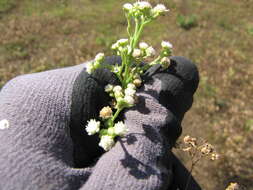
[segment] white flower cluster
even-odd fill
[[[115,97],[115,98],[117,102],[117,107],[124,105],[126,105],[131,106],[135,104],[135,98],[136,90],[136,86],[138,86],[140,85],[141,81],[140,82],[138,81],[139,83],[136,85],[134,83],[130,83],[128,84],[126,89],[123,90],[121,86],[117,85],[118,86],[114,86],[110,84],[109,84],[105,86],[105,92],[109,93],[111,95],[109,96]],[[136,83],[138,82],[136,81],[135,81]]]
[[[150,46],[146,43],[145,42],[141,42],[140,44],[139,42],[139,50],[138,48],[134,49],[133,53],[132,54],[133,57],[136,58],[144,57],[145,58],[149,57],[153,57],[157,54],[156,53],[155,49],[151,46]]]
[[[111,49],[115,50],[117,52],[117,56],[118,54],[119,56],[122,51],[130,51],[130,48],[128,44],[128,39],[121,39],[119,40],[111,46]]]
[[[95,119],[91,119],[86,126],[86,130],[89,136],[90,135],[94,135],[94,134],[99,132],[100,128],[100,121],[96,121]]]
[[[98,53],[95,57],[94,61],[92,62],[87,63],[86,66],[86,71],[90,74],[95,70],[100,67],[101,61],[102,63],[105,57],[104,53]]]
[[[123,9],[128,13],[133,16],[137,17],[142,15],[149,16],[155,18],[160,15],[164,13],[169,11],[163,4],[159,4],[152,8],[152,5],[148,2],[144,1],[140,1],[133,4],[127,3],[123,5]]]
[[[101,133],[101,137],[99,145],[100,146],[106,151],[110,150],[114,145],[115,144],[114,137],[117,136],[124,136],[127,134],[128,130],[124,123],[121,120],[114,125],[114,127],[110,127],[109,129],[104,129],[100,131],[104,131]],[[99,132],[100,130],[100,121],[96,121],[95,119],[91,119],[86,126],[86,130],[88,134],[89,135],[93,135]]]

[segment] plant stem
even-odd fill
[[[114,121],[122,110],[124,109],[122,108],[121,108],[117,109],[117,110],[113,116],[112,118],[112,122],[114,122]]]

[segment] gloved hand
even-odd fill
[[[116,78],[112,73],[105,70],[98,70],[91,77],[84,68],[85,64],[33,74],[30,74],[17,77],[8,82],[1,90],[0,95],[0,121],[3,126],[0,126],[0,188],[5,190],[30,189],[60,189],[64,190],[77,189],[82,185],[91,173],[91,168],[89,168],[96,158],[103,154],[103,149],[98,146],[99,137],[95,135],[89,137],[85,130],[86,121],[92,117],[96,117],[100,110],[107,102],[109,97],[104,91],[104,86],[108,83],[116,84]]]
[[[5,119],[9,122],[9,127],[0,131],[0,149],[1,153],[0,158],[1,165],[0,166],[0,189],[77,189],[83,185],[82,189],[96,189],[92,182],[99,171],[112,177],[111,181],[116,178],[121,178],[117,174],[119,168],[108,173],[102,172],[109,165],[104,161],[108,155],[113,155],[113,149],[102,156],[94,166],[94,159],[100,157],[103,151],[98,145],[98,136],[88,136],[83,130],[87,120],[91,118],[96,117],[100,109],[107,103],[109,98],[104,92],[104,87],[107,83],[116,84],[117,80],[111,73],[104,70],[99,70],[91,76],[84,71],[82,71],[83,65],[77,66],[18,77],[9,82],[1,91],[0,96],[0,121]],[[174,115],[178,114],[178,119],[184,115],[179,110],[174,109]],[[111,64],[120,60],[114,57],[109,60]],[[129,163],[126,159],[124,170],[128,170]],[[163,101],[163,93],[159,93],[159,101]],[[166,106],[171,106],[165,102],[161,102]],[[95,183],[102,183],[99,178]],[[147,170],[146,173],[150,174],[153,171]],[[153,180],[145,180],[148,182],[153,183]],[[172,97],[177,95],[179,93],[173,93]],[[167,142],[165,137],[162,142]],[[144,161],[149,158],[144,156]],[[174,92],[173,88],[168,91]],[[166,89],[161,91],[166,93]],[[173,144],[174,139],[169,144]],[[151,184],[150,188],[155,187]],[[120,144],[118,143],[114,149]],[[160,150],[164,148],[160,146]],[[156,172],[160,172],[158,168]],[[104,179],[102,175],[100,179]]]

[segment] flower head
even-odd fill
[[[124,98],[124,101],[129,104],[132,105],[134,105],[135,101],[133,96],[126,95]]]
[[[122,91],[122,87],[118,85],[114,87],[113,90],[115,92],[120,91],[121,92]]]
[[[140,49],[145,50],[149,47],[147,43],[143,42],[141,42],[140,44],[139,42],[139,47]]]
[[[172,49],[173,47],[173,46],[170,42],[166,41],[162,41],[161,46],[165,49]]]
[[[183,140],[185,144],[188,144],[192,146],[192,147],[196,147],[197,143],[197,139],[195,138],[193,138],[188,135],[186,136],[185,136]]]
[[[96,121],[95,119],[91,119],[86,126],[86,130],[88,133],[88,135],[92,135],[98,132],[99,132],[100,128],[100,121]]]
[[[125,91],[125,95],[128,96],[134,96],[136,92],[136,90],[132,88],[126,88]]]
[[[167,57],[163,57],[161,60],[161,64],[165,70],[166,69],[170,66],[170,59]]]
[[[112,117],[112,109],[108,106],[104,107],[103,107],[100,112],[100,117],[104,119],[108,119],[108,118]]]
[[[212,145],[207,143],[205,144],[204,145],[201,149],[201,151],[200,149],[201,153],[207,155],[213,152],[213,150],[214,150]]]
[[[156,52],[154,48],[151,46],[146,49],[146,54],[148,57],[152,56],[150,57],[155,56]]]
[[[101,147],[106,151],[108,151],[113,147],[115,143],[113,137],[108,135],[105,135],[101,136],[101,141],[100,139],[99,146]]]
[[[125,124],[121,121],[117,122],[114,126],[114,133],[117,135],[122,136],[127,135],[125,134],[129,131],[128,130]]]
[[[121,39],[117,41],[117,42],[119,46],[123,46],[127,45],[128,41],[128,39]]]
[[[105,92],[111,92],[113,89],[113,85],[109,84],[105,86]]]
[[[5,119],[4,119],[0,121],[0,130],[7,129],[9,128],[9,121]]]
[[[169,9],[167,9],[163,4],[159,4],[157,5],[153,8],[153,12],[159,15],[160,14],[164,13],[169,11]]]
[[[88,62],[86,65],[86,71],[90,74],[95,70],[94,66],[92,62]]]
[[[140,87],[142,83],[141,79],[137,79],[139,78],[135,79],[134,79],[133,83],[136,87]]]
[[[127,86],[127,88],[136,89],[136,87],[133,83],[129,83]]]
[[[211,156],[211,160],[212,160],[215,161],[213,160],[218,160],[220,156],[218,156],[220,155],[216,153],[212,153]]]
[[[101,63],[99,62],[103,61],[104,57],[105,57],[104,53],[98,53],[95,57],[95,61]]]
[[[129,3],[127,3],[123,5],[123,9],[127,11],[131,11],[133,7],[133,5]]]
[[[150,3],[145,1],[142,1],[134,3],[134,6],[138,9],[140,10],[151,9],[152,7]]]
[[[133,57],[137,58],[141,56],[141,50],[139,49],[134,49],[133,53],[132,54]]]

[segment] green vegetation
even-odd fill
[[[181,27],[186,30],[188,30],[192,28],[197,26],[197,16],[195,15],[189,15],[185,16],[180,14],[177,17],[177,24]]]
[[[252,138],[253,101],[252,97],[253,87],[253,60],[252,51],[253,47],[252,38],[253,34],[252,20],[253,0],[242,0],[238,1],[222,0],[205,1],[201,0],[187,0],[191,8],[189,15],[197,15],[197,21],[197,25],[191,30],[182,30],[181,26],[176,25],[179,21],[177,16],[182,14],[180,7],[184,0],[174,0],[158,2],[164,3],[172,11],[165,17],[160,19],[157,23],[151,24],[144,33],[144,40],[158,50],[162,39],[172,42],[175,48],[173,54],[187,57],[196,63],[199,69],[201,80],[192,109],[186,115],[183,124],[184,135],[189,134],[190,136],[201,137],[207,140],[217,148],[217,152],[221,154],[221,159],[216,164],[209,161],[202,161],[193,173],[204,189],[209,190],[224,190],[229,183],[235,181],[245,185],[248,190],[253,190],[252,176],[253,170],[251,166],[253,161]],[[109,48],[115,40],[128,36],[125,29],[127,24],[122,13],[121,6],[128,1],[122,0],[110,0],[104,1],[92,0],[80,0],[76,1],[64,0],[55,1],[49,0],[40,1],[22,0],[0,0],[0,87],[10,79],[20,74],[37,72],[46,70],[78,64],[91,59],[99,52],[104,52],[108,55],[112,54]],[[177,153],[181,158],[187,162],[184,155]],[[151,3],[157,4],[157,0],[150,0]],[[187,18],[184,18],[182,22],[186,22]]]
[[[14,8],[16,4],[16,0],[0,0],[0,16],[2,12],[3,13],[7,12],[13,8]]]

